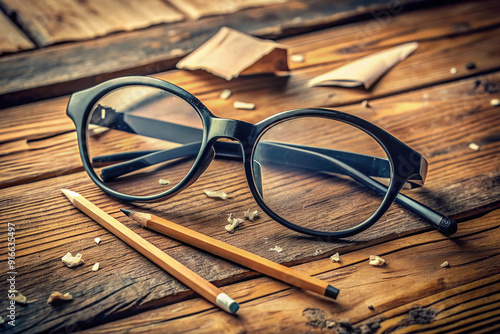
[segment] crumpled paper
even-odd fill
[[[370,87],[394,66],[406,58],[416,50],[418,46],[418,42],[410,42],[385,50],[377,52],[354,61],[348,64],[314,78],[310,80],[308,84],[310,87],[317,86],[336,86],[352,88],[353,87],[364,86],[365,89],[370,89]]]
[[[286,47],[273,41],[260,39],[226,27],[222,27],[214,36],[189,55],[177,63],[176,67],[180,69],[186,69],[193,70],[202,69],[227,80],[243,75],[268,73],[272,73],[289,70],[287,60],[287,51]]]

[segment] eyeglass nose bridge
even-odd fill
[[[216,140],[220,138],[226,138],[235,140],[241,143],[241,144],[245,150],[248,150],[251,142],[253,142],[253,137],[255,130],[255,125],[244,121],[231,119],[217,118],[212,118],[209,126],[208,141]]]

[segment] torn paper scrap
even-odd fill
[[[324,74],[311,79],[308,84],[310,87],[315,86],[332,86],[349,87],[347,88],[362,86],[367,90],[388,71],[398,63],[406,58],[418,48],[418,42],[410,42],[385,50],[371,54],[341,67]]]
[[[288,71],[287,55],[287,51],[286,47],[273,41],[260,39],[226,27],[222,27],[214,36],[189,55],[177,63],[176,67],[180,69],[196,70],[202,69],[227,80],[243,75],[269,73],[273,73],[281,71]]]

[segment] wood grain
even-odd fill
[[[384,332],[493,332],[497,330],[500,262],[498,256],[500,156],[498,107],[490,106],[490,100],[498,97],[500,74],[494,55],[498,54],[498,26],[495,2],[468,2],[450,6],[437,6],[422,12],[392,17],[386,28],[364,35],[365,22],[316,32],[283,40],[294,52],[306,54],[306,62],[294,64],[290,77],[249,77],[227,82],[199,72],[170,71],[156,75],[173,82],[196,94],[216,115],[254,122],[283,109],[311,106],[335,106],[374,122],[424,154],[431,164],[425,188],[405,192],[427,205],[461,220],[458,234],[450,239],[430,230],[420,219],[396,205],[376,224],[364,233],[344,240],[325,242],[293,233],[264,215],[253,223],[246,222],[232,235],[224,230],[228,213],[240,215],[249,208],[258,208],[249,191],[240,162],[217,159],[193,185],[173,198],[155,203],[134,204],[120,201],[100,191],[82,170],[78,155],[73,125],[65,115],[67,97],[2,110],[0,154],[0,234],[6,234],[6,221],[16,225],[16,264],[19,274],[15,286],[34,303],[17,309],[18,325],[12,332],[72,332],[86,328],[104,332],[145,331],[174,332],[179,330],[262,332],[333,332],[332,321],[348,318],[355,327],[382,316],[386,319],[380,323]],[[342,290],[337,303],[257,274],[139,227],[119,212],[121,207],[155,214],[199,232],[329,282]],[[60,193],[60,187],[77,191],[144,238],[224,290],[243,305],[239,318],[226,316],[154,265],[145,261],[127,246],[69,204]],[[348,61],[409,40],[418,40],[421,46],[416,53],[389,72],[371,91],[334,89],[305,89],[305,84],[311,77]],[[49,293],[56,290],[72,293],[75,301],[56,307],[45,304]],[[65,267],[59,259],[68,252],[82,252],[86,265],[72,269]],[[257,110],[249,112],[234,111],[233,98],[257,103]],[[225,201],[215,201],[204,194],[204,189],[225,190],[232,198]],[[388,261],[385,267],[377,268],[367,265],[370,254],[380,255]],[[426,315],[428,309],[435,319],[427,324],[415,324],[415,317]],[[217,97],[223,88],[232,89],[233,97],[226,101]],[[339,250],[342,262],[334,264],[327,258]],[[94,262],[101,262],[99,272],[89,270]],[[358,102],[369,98],[371,108],[365,108]],[[476,69],[465,70],[466,62],[475,62]],[[284,248],[282,253],[270,251],[275,245]],[[480,146],[478,151],[468,148],[472,141]],[[6,247],[0,249],[0,258],[6,258]],[[450,262],[450,268],[439,267],[444,260]],[[0,279],[5,284],[7,275],[3,272]],[[450,73],[450,67],[457,67],[457,74]],[[0,300],[0,309],[6,306],[6,300]],[[102,239],[98,246],[94,241],[95,236]],[[104,79],[96,73],[95,82]],[[66,87],[76,89],[69,80]]]
[[[434,332],[467,331],[483,327],[491,329],[500,318],[498,307],[500,299],[500,267],[498,263],[499,254],[496,244],[500,214],[497,210],[484,217],[462,223],[460,233],[451,240],[445,240],[435,232],[431,232],[400,239],[341,255],[341,263],[335,264],[326,258],[298,266],[293,268],[346,286],[336,302],[314,296],[263,277],[227,286],[229,290],[241,304],[239,318],[229,317],[198,298],[150,311],[91,329],[95,333],[108,333],[123,329],[135,331],[184,331],[195,330],[201,334],[215,331],[276,332],[294,333],[299,332],[334,332],[338,329],[340,320],[347,320],[354,326],[375,322],[381,325],[377,333],[403,333],[425,331]],[[387,260],[387,266],[380,268],[368,266],[368,254],[378,254]],[[416,323],[418,314],[424,315],[433,314],[429,323]],[[445,260],[449,261],[450,268],[441,268],[440,264]],[[473,271],[472,267],[481,268],[481,273]]]
[[[9,20],[9,19],[4,13],[0,11],[0,30],[2,33],[0,36],[0,56],[4,53],[12,53],[25,50],[33,49],[35,46],[33,42],[29,40],[21,30],[17,28],[13,22]]]
[[[2,0],[0,4],[6,11],[8,15],[15,16],[19,23],[34,40],[38,46],[42,47],[61,42],[84,40],[106,35],[118,31],[128,31],[148,27],[155,24],[175,22],[185,19],[182,14],[161,0],[144,0],[140,2],[128,0],[124,1],[112,0],[103,1],[93,0],[77,1],[63,0],[55,0],[45,3],[34,0],[19,1],[11,0]]]
[[[58,316],[48,318],[42,325],[52,329],[67,325],[87,326],[105,321],[108,317],[123,316],[193,296],[188,290],[154,266],[142,261],[122,243],[106,233],[92,221],[69,208],[59,193],[60,188],[74,189],[164,251],[204,277],[217,285],[236,281],[256,274],[148,231],[139,229],[118,212],[121,207],[154,213],[187,227],[276,262],[288,265],[316,259],[339,251],[343,254],[376,243],[421,231],[426,227],[418,218],[394,206],[382,220],[363,234],[337,242],[323,242],[295,234],[263,215],[254,223],[246,223],[232,236],[224,230],[228,213],[241,214],[249,208],[258,208],[248,191],[240,162],[216,160],[196,183],[174,198],[158,203],[130,205],[103,194],[83,172],[57,177],[43,176],[40,181],[0,189],[1,221],[16,223],[19,244],[23,245],[18,252],[19,271],[27,275],[18,282],[26,294],[37,300],[45,300],[45,293],[55,290],[70,290],[86,302],[65,305]],[[498,141],[493,140],[498,128],[498,111],[489,105],[490,95],[481,90],[474,90],[474,78],[372,101],[372,109],[364,109],[357,105],[344,108],[371,120],[393,132],[429,157],[431,169],[427,185],[420,191],[411,191],[410,196],[446,213],[466,217],[490,210],[498,205]],[[62,267],[59,259],[68,251],[80,251],[88,261],[98,260],[103,267],[98,271],[105,278],[96,280],[84,267],[74,270]],[[54,164],[54,158],[40,148],[46,166],[62,170],[78,163],[76,155],[65,155],[68,151],[61,148],[61,164]],[[233,200],[215,202],[204,194],[203,189],[220,189],[229,193]],[[23,311],[28,327],[44,310],[43,305],[37,304]],[[19,175],[37,175],[38,167],[29,168],[29,158],[24,170]],[[91,305],[97,315],[93,318],[80,318]],[[476,152],[468,148],[471,139],[481,143],[481,149]],[[76,150],[74,133],[68,133],[68,148]],[[285,249],[281,254],[268,250],[277,245]],[[97,235],[104,241],[97,247],[93,240]],[[497,81],[500,74],[495,74],[487,79]],[[14,153],[3,158],[10,157],[15,164]],[[403,243],[397,241],[394,246],[402,247]],[[457,104],[450,108],[450,100]],[[59,277],[68,277],[64,283]],[[31,182],[27,178],[19,183]],[[109,300],[109,294],[117,297]],[[475,134],[481,137],[469,137]]]
[[[229,14],[248,8],[265,6],[287,2],[289,0],[245,0],[213,1],[191,0],[186,1],[182,0],[169,0],[175,7],[187,14],[191,18],[195,20],[205,16],[225,14]],[[278,10],[278,7],[274,7]]]
[[[178,60],[213,36],[223,25],[258,36],[275,38],[293,35],[323,27],[331,26],[351,20],[358,20],[363,17],[380,17],[391,11],[391,1],[344,0],[340,1],[317,0],[285,3],[279,9],[266,7],[247,10],[222,17],[210,17],[193,22],[181,22],[123,34],[118,34],[84,42],[58,45],[40,50],[32,54],[19,54],[0,58],[0,104],[0,108],[39,100],[71,93],[91,86],[109,78],[125,75],[156,73],[174,68]],[[397,3],[403,5],[397,9],[409,10],[429,1],[423,0],[407,1]],[[134,45],[132,51],[129,45]]]

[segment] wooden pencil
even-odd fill
[[[209,301],[213,303],[229,313],[236,313],[239,307],[237,303],[215,286],[187,268],[147,241],[118,221],[107,214],[95,205],[77,193],[66,189],[60,189],[63,193],[70,201],[73,205],[93,219],[113,234],[156,264]]]
[[[224,258],[246,267],[290,284],[331,298],[336,299],[339,292],[339,290],[330,285],[326,282],[297,271],[231,245],[197,232],[164,219],[150,214],[121,209],[120,210],[143,226],[188,244]]]

